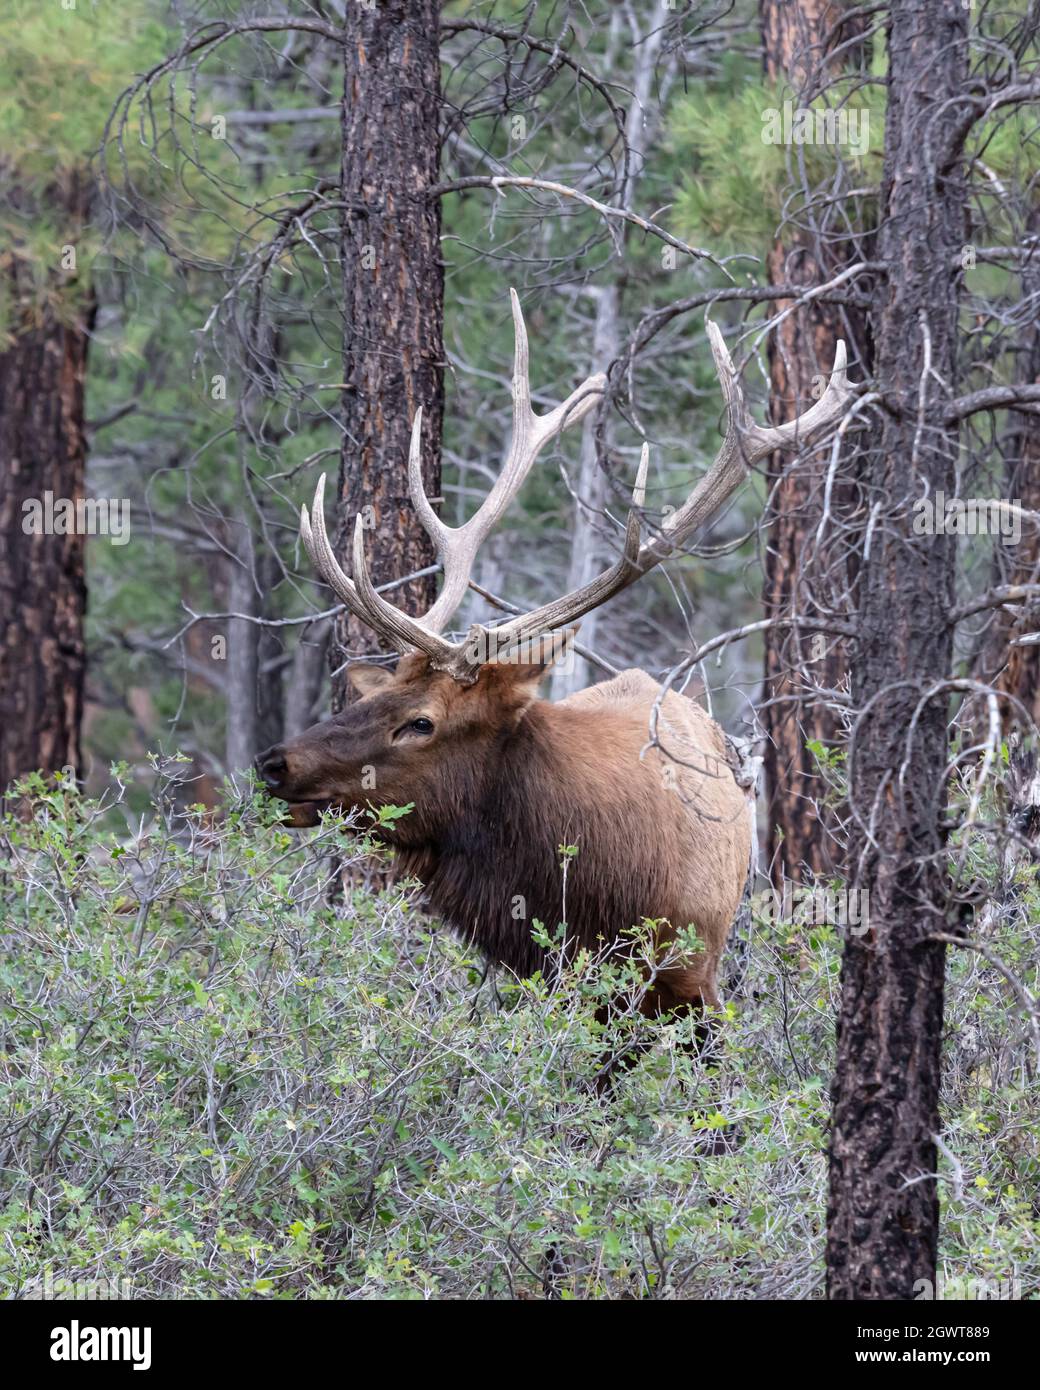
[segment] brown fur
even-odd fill
[[[647,749],[650,715],[660,687],[642,671],[632,670],[552,705],[535,697],[543,666],[487,664],[474,685],[462,686],[415,655],[404,658],[393,675],[363,667],[352,674],[364,697],[334,719],[315,726],[285,747],[268,750],[257,762],[271,790],[295,806],[297,824],[311,820],[313,804],[414,804],[414,810],[393,828],[398,874],[416,876],[425,886],[431,908],[494,961],[523,976],[543,965],[543,953],[530,936],[535,917],[551,930],[566,919],[568,938],[594,948],[647,918],[666,921],[659,937],[692,923],[706,950],[658,977],[647,1012],[717,1002],[716,968],[744,888],[751,851],[747,803],[731,772],[723,732],[694,701],[670,691],[661,705],[657,748]],[[559,846],[579,846],[568,867],[565,912]],[[433,721],[433,734],[414,732],[408,726],[415,717]]]

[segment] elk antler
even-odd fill
[[[748,469],[773,451],[792,449],[841,417],[854,390],[847,380],[845,343],[838,341],[829,385],[819,401],[793,421],[765,429],[750,417],[736,371],[718,326],[708,320],[707,331],[726,406],[727,422],[723,443],[713,463],[682,506],[665,520],[658,535],[641,544],[641,516],[649,458],[649,446],[643,446],[620,558],[585,586],[491,629],[476,624],[462,642],[452,643],[438,635],[462,602],[479,547],[514,498],[544,445],[566,428],[584,417],[605,388],[605,376],[595,374],[550,413],[540,417],[531,411],[526,330],[516,292],[511,290],[515,343],[513,386],[514,422],[512,445],[500,475],[479,511],[459,529],[446,526],[435,514],[423,489],[420,468],[421,409],[413,422],[409,463],[409,490],[420,519],[435,544],[446,574],[440,595],[425,617],[414,620],[378,595],[367,572],[361,516],[356,521],[353,549],[354,581],[343,573],[330,547],[323,519],[323,476],[316,489],[311,519],[301,508],[301,536],[316,569],[353,613],[394,644],[424,651],[435,668],[472,683],[484,661],[534,637],[570,624],[628,586],[684,544],[718,510],[746,476]]]
[[[740,382],[718,325],[708,320],[707,332],[727,410],[727,422],[723,443],[710,469],[699,481],[684,504],[665,520],[659,534],[632,552],[633,523],[637,534],[649,448],[644,445],[627,525],[625,549],[617,562],[583,587],[493,629],[494,645],[500,650],[534,635],[570,624],[627,587],[685,543],[708,520],[714,516],[747,475],[748,469],[773,451],[793,448],[841,417],[854,391],[847,379],[845,342],[837,341],[834,365],[826,391],[815,405],[794,420],[775,427],[763,428],[754,423],[746,406]]]
[[[436,516],[423,487],[420,462],[421,406],[413,421],[408,467],[409,491],[418,516],[433,541],[444,570],[444,583],[435,604],[421,620],[408,616],[382,598],[371,584],[365,559],[362,517],[356,519],[353,546],[353,581],[343,572],[329,544],[324,519],[324,475],[319,479],[310,516],[306,507],[301,508],[300,533],[315,569],[353,614],[394,643],[426,652],[434,666],[465,680],[475,679],[475,667],[464,655],[465,644],[452,644],[439,635],[463,601],[479,547],[515,498],[543,447],[565,429],[584,418],[605,390],[606,376],[595,373],[548,414],[537,416],[531,407],[528,338],[517,294],[510,290],[514,329],[513,432],[510,448],[500,474],[480,509],[463,525],[453,529]]]

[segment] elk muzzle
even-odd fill
[[[288,776],[288,764],[283,745],[276,744],[256,756],[255,763],[256,771],[269,792],[278,795]]]
[[[278,743],[257,755],[254,765],[258,775],[269,795],[287,802],[286,814],[282,824],[296,828],[307,828],[317,826],[320,822],[320,813],[332,804],[331,799],[306,799],[296,796],[286,748]]]

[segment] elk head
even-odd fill
[[[334,717],[311,727],[296,739],[266,751],[257,760],[258,770],[269,790],[290,804],[292,825],[315,825],[326,807],[412,805],[414,811],[394,828],[393,838],[400,846],[434,840],[457,808],[474,802],[501,740],[514,731],[549,664],[566,648],[575,630],[570,629],[537,648],[517,649],[510,660],[484,662],[473,681],[462,682],[433,666],[425,654],[415,651],[403,657],[394,671],[358,663],[348,672],[359,698]]]
[[[259,755],[256,766],[269,790],[293,806],[293,824],[313,824],[323,806],[414,804],[413,833],[429,836],[475,788],[498,742],[513,731],[534,696],[539,678],[573,636],[575,622],[675,552],[721,508],[755,463],[774,451],[794,448],[840,417],[850,396],[844,343],[838,342],[832,376],[823,397],[799,418],[776,427],[760,428],[750,417],[736,372],[718,327],[709,320],[707,330],[727,411],[726,434],[715,461],[684,502],[643,542],[641,516],[650,450],[644,446],[618,561],[583,587],[494,627],[474,625],[462,641],[452,642],[441,634],[465,597],[477,551],[519,490],[542,448],[565,428],[581,420],[604,393],[607,378],[594,374],[554,410],[538,417],[531,408],[526,330],[515,290],[510,292],[515,335],[512,443],[503,469],[482,506],[462,527],[450,528],[437,517],[423,488],[420,465],[421,408],[414,418],[408,468],[410,493],[416,512],[436,547],[445,578],[437,601],[423,618],[409,616],[384,599],[371,582],[366,562],[362,517],[358,516],[353,537],[352,578],[343,572],[329,542],[324,519],[324,477],[319,478],[311,511],[301,508],[301,537],[316,570],[348,609],[405,656],[393,673],[369,666],[352,666],[349,676],[362,697],[338,715]]]

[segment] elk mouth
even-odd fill
[[[286,813],[281,824],[291,828],[313,828],[320,824],[321,814],[338,804],[334,798],[315,800],[297,799],[279,792],[275,798],[286,803]]]
[[[306,802],[288,803],[288,813],[285,819],[289,826],[296,828],[309,828],[318,826],[321,821],[321,813],[329,808],[332,804],[330,800]]]

